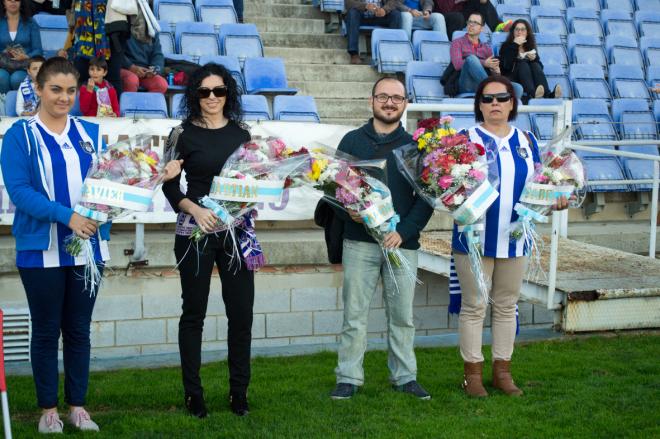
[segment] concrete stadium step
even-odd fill
[[[289,86],[294,87],[299,89],[299,94],[314,96],[316,98],[369,98],[373,82],[338,82],[316,81],[289,81]]]
[[[311,50],[308,48],[274,47],[264,47],[266,57],[279,57],[285,59],[286,63],[297,64],[319,64],[326,65],[330,64],[341,65],[349,65],[350,58],[345,49],[315,49]]]
[[[311,64],[297,64],[285,62],[288,81],[306,81],[348,82],[374,82],[382,76],[376,70],[369,66],[365,65],[333,65]]]
[[[252,18],[262,17],[273,18],[271,17],[290,18],[305,18],[324,19],[324,14],[319,9],[309,5],[268,4],[256,3],[246,3],[244,10],[244,17],[246,22],[250,22]]]
[[[325,31],[325,24],[323,20],[319,19],[297,18],[284,18],[262,17],[256,17],[249,20],[257,26],[260,34],[269,33],[283,33],[313,35],[324,35]]]
[[[325,122],[325,118],[336,118],[341,115],[346,115],[353,119],[367,119],[371,116],[371,112],[367,99],[351,99],[329,98],[315,98],[320,119]]]
[[[264,32],[260,33],[264,46],[281,47],[302,47],[314,50],[318,48],[323,49],[346,49],[346,39],[338,34],[307,34],[305,35],[297,33]]]
[[[363,125],[367,122],[368,118],[363,119],[341,118],[323,118],[322,123],[326,124],[330,124],[350,126],[357,128]]]

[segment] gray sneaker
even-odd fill
[[[418,398],[422,400],[431,400],[431,395],[414,380],[399,386],[394,385],[393,387],[395,391],[411,394]]]
[[[339,400],[350,399],[357,391],[357,386],[352,384],[344,383],[338,383],[335,388],[331,394],[331,399],[335,400]]]
[[[87,411],[83,408],[77,408],[69,413],[68,419],[70,423],[82,431],[94,431],[99,432],[99,427],[95,422],[91,420],[90,416]]]
[[[42,415],[39,420],[38,429],[39,433],[49,434],[53,433],[58,434],[63,434],[63,423],[60,418],[58,412],[50,412]]]

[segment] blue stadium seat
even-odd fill
[[[586,64],[597,65],[606,71],[607,67],[607,59],[602,47],[602,44],[598,37],[594,35],[570,34],[568,38],[568,46],[571,59],[571,63],[580,64]]]
[[[380,28],[373,30],[371,38],[371,46],[373,63],[381,73],[390,73],[403,72],[408,62],[414,60],[412,45],[405,32],[401,29],[388,29]]]
[[[585,35],[597,36],[601,41],[603,38],[603,30],[599,19],[594,9],[591,9],[583,7],[578,8],[574,7],[569,7],[566,12],[567,19],[570,33]],[[582,7],[582,0],[580,4]]]
[[[563,42],[567,39],[568,30],[567,25],[563,13],[559,9],[549,8],[538,6],[532,6],[531,11],[531,18],[535,33],[547,33],[559,35]]]
[[[653,179],[653,162],[647,160],[622,157],[621,159],[625,173],[628,179]],[[658,156],[659,154],[657,145],[622,145],[618,147],[620,151],[630,152]],[[633,190],[638,191],[648,191],[652,190],[652,184],[638,184],[633,186]]]
[[[508,5],[512,5],[526,9],[528,12],[530,9],[532,4],[532,0],[499,0],[499,4]]]
[[[598,140],[617,140],[618,136],[614,127],[614,123],[609,113],[606,102],[602,100],[584,99],[573,99],[573,113],[572,117],[575,127],[574,136],[579,139]],[[615,146],[601,146],[602,149],[613,150]],[[586,156],[595,155],[600,156],[600,154],[588,152],[582,154]]]
[[[656,100],[653,103],[653,111],[656,122],[660,122],[660,101]]]
[[[271,94],[296,94],[298,89],[288,87],[284,62],[281,58],[270,58],[258,57],[246,59],[243,72],[246,86],[246,92],[249,94],[260,94],[264,93]]]
[[[650,10],[648,11],[656,10],[660,9],[660,0],[634,0],[635,2],[635,10],[641,11]]]
[[[275,96],[273,103],[273,110],[274,120],[306,122],[315,122],[319,124],[320,120],[314,98],[311,96],[304,96]]]
[[[474,113],[450,112],[443,112],[442,115],[445,116],[450,116],[454,118],[454,119],[451,125],[455,129],[459,131],[464,129],[466,130],[476,125],[476,122],[474,118]],[[469,99],[470,103],[474,100]]]
[[[644,100],[640,99],[614,99],[612,102],[612,114],[613,118],[616,122],[620,122],[624,112],[640,112],[649,111],[648,102]]]
[[[588,184],[586,189],[590,192],[626,192],[630,190],[628,185],[597,185],[598,180],[622,180],[626,179],[621,163],[616,156],[601,156],[597,157],[593,156],[584,156],[580,151],[576,152],[583,162],[586,171]]]
[[[196,57],[192,55],[187,54],[183,54],[173,53],[175,54],[170,54],[166,56],[167,59],[181,61],[185,61],[193,63],[198,63],[198,57]]]
[[[15,90],[11,90],[6,93],[5,99],[5,115],[9,117],[17,117],[16,109],[16,105],[17,91]]]
[[[227,23],[237,23],[238,19],[234,7],[232,0],[196,0],[195,3],[196,10],[199,21],[213,24],[217,32],[220,25]]]
[[[412,61],[408,63],[406,71],[406,87],[408,91],[411,102],[420,103],[436,103],[441,102],[444,96],[444,91],[440,81],[442,75],[445,68],[442,63],[437,63],[421,61]]]
[[[656,123],[652,112],[649,110],[647,101],[640,99],[615,99],[612,105],[612,112],[614,119],[618,124],[620,134],[622,139],[656,139],[658,136]]]
[[[548,64],[544,64],[544,72],[546,76],[550,90],[554,89],[556,85],[560,86],[563,92],[562,99],[570,99],[573,95],[571,86],[567,76],[562,66],[560,65]]]
[[[558,34],[544,33],[535,33],[535,39],[537,44],[548,45],[560,45],[563,43],[561,38]]]
[[[616,9],[612,10],[608,9],[601,12],[601,21],[606,35],[631,36],[637,36],[637,30],[632,19],[632,17],[628,11]]]
[[[184,108],[182,108],[182,103],[185,107],[185,95],[182,93],[177,93],[172,95],[170,113],[170,118],[177,119],[184,119]]]
[[[590,9],[599,12],[601,8],[601,0],[568,0],[569,4],[570,2],[569,7],[577,7]]]
[[[319,0],[319,4],[321,12],[335,12],[342,13],[345,9],[344,0]]]
[[[244,120],[249,121],[271,120],[271,117],[267,99],[262,95],[241,95],[241,102]]]
[[[612,10],[621,11],[627,13],[631,16],[634,10],[634,6],[632,2],[634,0],[602,0],[602,7],[601,16],[607,9]]]
[[[463,36],[467,33],[466,30],[457,30],[452,33],[452,41]],[[491,38],[490,34],[485,34],[487,33],[482,32],[479,37],[480,41],[483,43],[489,43]]]
[[[644,78],[644,72],[639,68],[635,66],[621,65],[611,65],[609,69],[609,81],[613,96],[620,98],[639,98],[649,100],[651,99],[649,89]]]
[[[530,132],[533,132],[531,120],[529,113],[524,113],[518,112],[516,119],[512,123],[513,125],[522,130]]]
[[[171,23],[188,22],[192,22],[196,21],[195,9],[192,0],[153,0],[153,10],[157,19]]]
[[[515,21],[519,19],[523,19],[531,24],[531,18],[529,14],[530,9],[529,5],[527,8],[523,8],[518,4],[498,4],[496,7],[497,13],[502,21],[510,20]]]
[[[64,47],[68,31],[68,26],[66,17],[63,15],[58,15],[38,14],[32,17],[39,28],[43,53],[46,58],[48,58],[56,55],[58,51]]]
[[[169,24],[167,27],[163,27],[161,24],[161,31],[157,34],[161,47],[162,53],[167,59],[169,54],[175,54],[177,50],[174,35],[174,33],[169,30]]]
[[[564,44],[556,45],[545,45],[537,44],[537,52],[540,59],[545,66],[552,64],[558,65],[562,67],[562,70],[566,70],[569,64],[568,58]]]
[[[551,140],[554,136],[554,126],[557,115],[554,113],[535,112],[530,114],[531,124],[532,130],[537,138],[542,141]],[[527,105],[562,105],[562,99],[530,99]]]
[[[536,0],[535,5],[546,8],[553,8],[563,12],[565,12],[568,6],[566,1],[564,0]]]
[[[178,53],[192,56],[198,58],[203,55],[207,55],[212,56],[221,54],[218,41],[213,25],[209,23],[193,22],[180,22],[176,24],[175,38],[178,49]]]
[[[442,62],[446,64],[450,63],[450,57],[449,52],[450,44],[445,34],[441,32],[422,30],[416,30],[412,36],[412,41],[414,54],[416,59],[422,61]]]
[[[654,10],[640,10],[635,13],[634,19],[640,36],[660,37],[660,9]]]
[[[245,87],[244,77],[243,76],[238,58],[229,56],[221,56],[204,56],[200,57],[199,62],[200,65],[204,65],[208,63],[215,63],[223,66],[229,70],[232,76],[235,80],[239,89],[239,93],[243,94]]]
[[[120,97],[120,104],[121,116],[125,117],[150,119],[167,118],[168,114],[167,107],[164,95],[160,93],[144,92],[123,92]]]
[[[220,26],[219,36],[222,53],[224,55],[237,57],[243,67],[246,58],[263,57],[263,45],[255,24],[224,24]]]
[[[644,56],[645,63],[647,66],[651,66],[660,65],[660,38],[652,37],[647,37],[645,36],[640,38],[640,47],[642,52]]]
[[[633,37],[627,37],[614,35],[606,36],[606,49],[609,64],[622,64],[638,66],[643,68],[644,62],[640,51],[637,44],[637,40]]]
[[[501,46],[506,40],[509,34],[508,32],[497,32],[493,34],[491,42],[492,49],[495,56],[499,55],[499,50]]]
[[[604,99],[609,102],[611,99],[611,95],[609,87],[605,80],[604,72],[600,66],[583,64],[574,64],[570,65],[569,78],[571,82],[574,97],[579,98]]]

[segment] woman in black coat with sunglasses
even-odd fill
[[[186,116],[181,126],[174,129],[168,142],[168,148],[179,159],[186,173],[187,193],[180,192],[180,175],[163,185],[164,194],[178,215],[175,240],[175,254],[180,274],[183,304],[179,327],[179,344],[186,406],[191,415],[202,418],[208,416],[200,377],[201,351],[203,324],[206,313],[213,267],[217,265],[222,287],[222,295],[228,321],[228,357],[230,381],[229,399],[232,411],[240,417],[248,413],[247,390],[250,378],[250,359],[254,293],[254,273],[243,264],[238,265],[230,258],[232,241],[228,239],[229,226],[221,223],[212,211],[198,204],[202,197],[209,194],[213,178],[219,174],[228,158],[243,143],[250,140],[250,134],[241,122],[242,114],[238,86],[228,70],[217,64],[209,63],[196,70],[190,77],[181,110]],[[207,234],[197,246],[191,245],[190,235],[196,224]]]

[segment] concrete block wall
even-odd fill
[[[95,357],[119,357],[149,354],[178,352],[178,322],[181,306],[179,278],[177,272],[148,269],[126,273],[119,271],[108,273],[98,297],[93,316],[92,331],[92,352]],[[264,267],[256,276],[253,334],[253,347],[267,347],[306,344],[336,344],[341,328],[343,303],[341,293],[342,276],[341,267],[324,265],[291,266]],[[414,322],[419,336],[456,332],[457,317],[448,313],[449,298],[446,278],[421,270],[418,275],[424,284],[417,286],[414,301]],[[227,320],[221,296],[219,279],[214,275],[203,334],[203,349],[209,351],[227,349]],[[370,338],[386,338],[387,323],[381,290],[379,286],[372,299],[367,331]],[[15,275],[0,276],[0,290],[7,292],[1,305],[5,308],[27,308],[20,279]],[[520,321],[522,325],[552,326],[553,315],[542,307],[526,303],[520,303]]]

